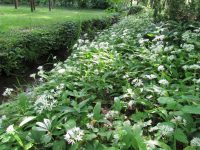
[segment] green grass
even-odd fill
[[[55,24],[64,22],[68,20],[72,20],[77,21],[86,20],[92,18],[96,18],[103,17],[108,15],[110,15],[105,12],[101,10],[92,10],[72,9],[53,9],[50,13],[47,7],[36,7],[36,11],[32,13],[29,7],[19,7],[18,9],[14,9],[14,6],[0,6],[0,34],[12,31],[27,29],[33,29],[37,27],[44,27]]]

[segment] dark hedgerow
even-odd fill
[[[80,36],[80,35],[85,33],[94,34],[95,31],[104,29],[117,21],[119,16],[115,15],[115,16],[104,18],[94,19],[87,21],[79,22],[75,22],[69,21],[62,24],[57,25],[53,28],[45,29],[41,28],[36,30],[30,31],[22,31],[19,33],[15,33],[17,34],[15,39],[0,39],[0,74],[3,72],[8,74],[18,69],[23,66],[24,61],[29,62],[37,62],[38,58],[44,55],[47,55],[53,52],[57,51],[66,50],[66,53],[70,53],[71,48]]]

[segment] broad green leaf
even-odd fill
[[[200,115],[200,105],[199,107],[195,106],[184,106],[182,109],[183,112],[186,113],[192,114],[196,114]]]
[[[25,145],[25,150],[28,150],[32,148],[33,147],[33,143],[29,143]]]
[[[180,142],[187,144],[188,142],[187,137],[183,131],[181,129],[177,128],[174,134],[175,139]]]
[[[159,97],[158,100],[159,103],[162,104],[170,104],[175,102],[173,98],[169,97]]]
[[[99,102],[97,102],[95,106],[93,111],[94,115],[94,119],[98,120],[101,119],[101,103]]]
[[[55,141],[53,144],[53,150],[65,150],[66,148],[66,142],[63,140],[59,141]]]
[[[33,116],[28,116],[30,117],[25,117],[19,125],[19,127],[21,127],[31,121],[35,119],[37,117]]]
[[[189,146],[183,149],[186,150],[199,150],[194,147]]]

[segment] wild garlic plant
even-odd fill
[[[19,146],[15,139],[9,137],[5,137],[5,129],[10,125],[15,124],[15,130],[22,138],[24,143],[31,143],[29,149],[78,149],[82,150],[95,149],[108,150],[106,149],[125,150],[131,149],[148,150],[153,150],[162,149],[166,150],[191,149],[199,148],[200,90],[200,55],[199,51],[200,29],[197,25],[187,30],[180,25],[168,22],[153,23],[149,13],[142,13],[137,15],[126,17],[110,28],[98,33],[96,37],[93,41],[89,41],[86,34],[83,39],[79,39],[75,45],[72,53],[66,61],[56,63],[51,71],[45,72],[41,66],[37,75],[41,77],[42,82],[34,87],[31,95],[23,94],[14,105],[9,105],[5,112],[6,120],[2,121],[2,128],[0,128],[0,148],[9,149],[14,147],[19,150]],[[18,108],[23,106],[23,113],[19,113]],[[23,126],[16,125],[23,121]]]

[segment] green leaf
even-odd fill
[[[35,119],[37,117],[33,116],[28,116],[30,117],[25,117],[19,125],[19,127],[21,127],[31,121]]]
[[[76,124],[75,120],[72,119],[68,121],[64,124],[65,129],[68,130],[76,126]]]
[[[194,147],[189,146],[185,148],[183,149],[185,150],[198,150]]]
[[[179,128],[177,128],[174,134],[175,139],[180,142],[187,144],[188,142],[187,137],[183,131]]]
[[[200,105],[199,107],[195,106],[184,106],[182,109],[183,112],[186,113],[192,114],[196,114],[200,115]]]
[[[159,103],[164,105],[165,104],[170,104],[175,102],[173,98],[169,97],[159,97],[158,100]]]
[[[43,135],[42,138],[42,142],[46,144],[50,142],[51,140],[51,136],[50,136],[46,134],[47,135]]]
[[[25,150],[28,150],[32,148],[33,147],[33,143],[29,143],[25,145]]]
[[[63,140],[59,141],[55,141],[53,144],[53,150],[65,150],[66,148],[66,142]]]
[[[100,102],[96,103],[96,104],[93,111],[94,115],[94,119],[98,120],[101,119],[101,103]]]

